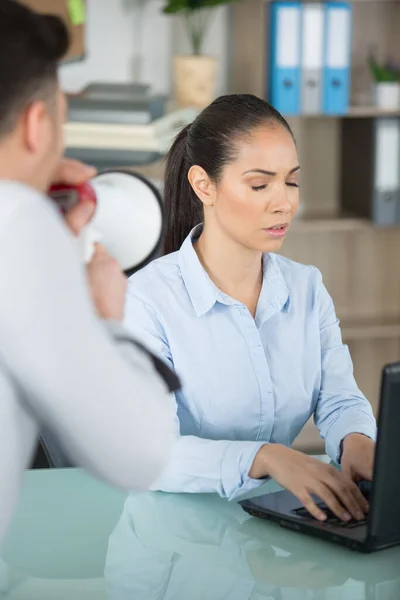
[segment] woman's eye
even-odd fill
[[[286,185],[292,187],[299,188],[299,184],[296,182],[287,182]]]
[[[267,186],[267,184],[262,184],[264,185],[256,186],[252,186],[252,190],[255,191],[259,191],[265,189]]]

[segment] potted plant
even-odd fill
[[[400,68],[389,61],[384,64],[379,64],[372,56],[370,59],[370,68],[375,87],[375,102],[377,107],[384,109],[396,109],[400,107]]]
[[[202,108],[210,103],[215,95],[217,68],[217,61],[214,57],[203,55],[203,47],[206,36],[212,24],[213,13],[217,6],[230,3],[234,0],[165,0],[164,13],[169,14],[179,14],[184,18],[191,49],[191,55],[176,55],[173,60],[173,83],[175,100],[179,106],[195,106]]]

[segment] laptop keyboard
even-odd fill
[[[359,521],[353,519],[350,521],[342,521],[323,503],[317,503],[317,506],[327,515],[327,519],[322,523],[329,525],[343,527],[348,529],[357,527],[366,524],[366,519]],[[301,517],[310,519],[315,521],[315,518],[308,512],[306,508],[302,507],[294,510],[295,514]]]
[[[316,504],[327,516],[327,519],[322,523],[332,526],[336,526],[343,527],[349,529],[361,526],[366,524],[367,518],[360,521],[353,519],[349,521],[342,521],[322,502]],[[315,520],[315,518],[308,512],[306,508],[301,507],[292,511],[297,515],[304,518]],[[363,482],[359,484],[359,487],[366,499],[369,501],[370,491],[370,484],[367,482]]]

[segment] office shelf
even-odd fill
[[[317,214],[315,215],[307,215],[295,218],[292,225],[292,231],[299,233],[326,232],[351,232],[365,230],[369,230],[374,227],[369,220],[365,219],[348,216],[322,216]]]
[[[400,47],[398,34],[400,26],[400,0],[357,0],[353,2],[353,28],[351,62],[351,98],[365,98],[372,88],[372,81],[368,64],[371,48],[379,61],[390,59],[397,63],[400,59]],[[269,21],[268,0],[243,0],[232,5],[232,21],[230,82],[232,92],[251,93],[264,97],[267,86],[269,67],[267,53],[270,24]],[[357,106],[352,106],[347,116],[359,117],[380,116],[381,111],[374,106]],[[382,112],[386,115],[400,115],[400,110]],[[251,40],[251,44],[243,44],[243,40]]]
[[[367,118],[390,117],[400,117],[400,108],[388,110],[381,109],[372,105],[370,106],[351,106],[346,114],[338,115],[330,115],[322,113],[318,114],[300,114],[291,118],[310,119],[335,119],[358,118]]]
[[[344,341],[354,341],[380,339],[395,339],[400,338],[400,315],[398,318],[379,319],[360,319],[352,321],[342,321],[341,324],[342,335]]]
[[[400,116],[400,109],[386,110],[381,109],[375,106],[352,106],[347,114],[342,116],[343,118],[350,117],[355,117],[359,118],[366,117],[388,117],[393,116],[397,117]]]

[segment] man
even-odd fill
[[[63,147],[62,137],[65,103],[57,82],[57,63],[68,49],[68,34],[58,18],[35,14],[12,0],[0,0],[0,375],[0,542],[3,536],[16,500],[24,468],[29,464],[36,443],[39,424],[53,430],[72,459],[95,474],[121,487],[136,489],[146,489],[159,475],[168,458],[174,439],[174,410],[168,394],[177,383],[152,357],[135,345],[119,324],[123,316],[126,282],[117,264],[99,247],[86,274],[76,240],[64,224],[56,207],[44,194],[52,182],[60,179],[69,182],[90,177],[94,172],[72,162],[60,164]],[[91,218],[94,206],[82,204],[67,217],[75,233]]]

